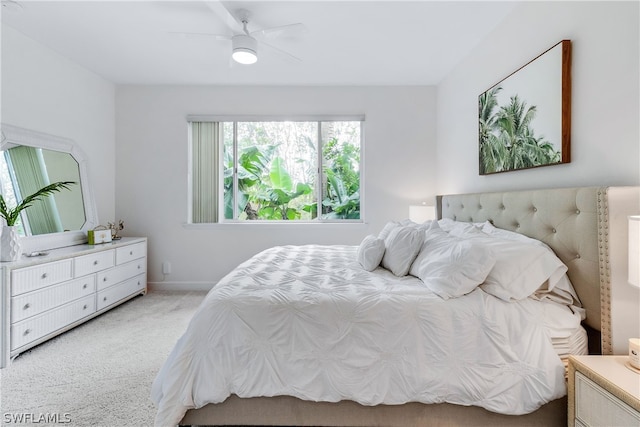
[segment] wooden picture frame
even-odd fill
[[[566,163],[570,163],[571,91],[571,40],[562,40],[478,96],[479,144],[479,174],[483,175]]]

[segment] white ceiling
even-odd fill
[[[77,63],[117,84],[310,85],[433,85],[438,83],[516,6],[516,2],[469,1],[317,1],[305,0],[291,1],[48,1],[18,0],[19,6],[2,7],[2,26],[8,25]],[[231,42],[210,37],[183,37],[175,32],[198,32],[232,35],[216,6],[222,6],[232,13],[243,7],[252,13],[248,31],[302,22],[307,30],[303,33],[264,40],[302,60],[296,61],[262,45],[258,47],[259,61],[253,65],[238,65],[230,60]]]

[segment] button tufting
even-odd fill
[[[555,228],[553,228],[552,231],[554,233],[556,233],[557,232]]]
[[[537,212],[537,208],[535,207],[533,207],[533,212]]]
[[[576,214],[580,214],[580,210],[578,208],[576,211]]]

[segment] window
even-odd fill
[[[231,221],[360,221],[362,118],[356,120],[258,121],[190,120],[191,174],[191,223],[205,223]]]

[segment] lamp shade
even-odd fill
[[[628,241],[628,280],[631,285],[638,287],[640,287],[640,216],[628,216],[628,230],[629,234]]]
[[[421,205],[409,205],[409,219],[414,222],[421,224],[427,221],[436,219],[435,207],[428,205],[425,204]]]

